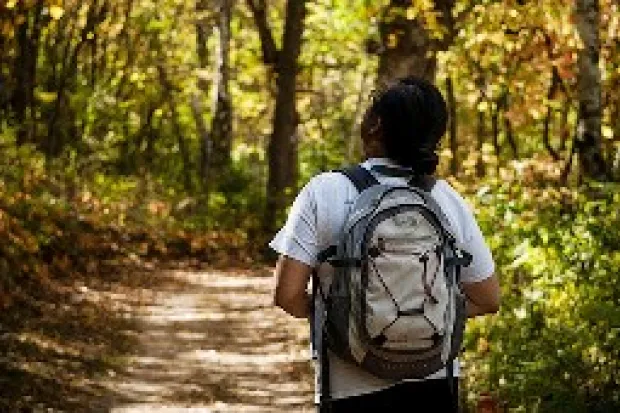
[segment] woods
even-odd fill
[[[239,267],[271,262],[265,245],[282,222],[296,192],[316,173],[360,160],[359,122],[374,92],[399,75],[414,74],[430,79],[443,91],[450,110],[449,129],[440,152],[440,175],[466,194],[491,244],[506,302],[499,315],[472,322],[468,329],[463,400],[472,407],[481,393],[490,393],[510,411],[611,412],[619,409],[620,266],[620,7],[615,0],[484,0],[365,1],[229,0],[8,0],[0,3],[0,237],[0,334],[18,335],[27,331],[17,320],[59,280],[93,278],[155,258],[166,261],[189,258],[216,265]],[[16,366],[0,359],[0,376]]]

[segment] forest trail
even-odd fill
[[[136,320],[136,334],[139,343],[129,360],[128,366],[104,384],[115,393],[110,413],[164,412],[247,413],[313,412],[312,397],[313,381],[309,360],[307,322],[293,319],[271,305],[272,278],[269,271],[225,271],[191,271],[182,269],[164,271],[156,275],[159,279],[153,283],[153,294],[145,303],[132,307],[130,312]]]

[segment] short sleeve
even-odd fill
[[[470,206],[463,201],[463,246],[473,257],[472,261],[469,266],[462,268],[461,275],[461,281],[468,283],[480,282],[490,277],[495,272],[495,266],[491,251],[477,222],[473,211]]]
[[[275,236],[269,245],[275,251],[313,267],[317,265],[318,245],[317,222],[317,207],[314,192],[312,189],[313,183],[312,179],[298,194],[290,209],[286,223]]]

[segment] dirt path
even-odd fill
[[[162,278],[146,305],[133,308],[132,312],[138,321],[136,334],[140,343],[125,370],[105,383],[116,395],[110,411],[114,413],[161,412],[312,412],[312,392],[313,380],[309,361],[307,323],[292,319],[270,305],[272,280],[269,273],[222,272],[171,270],[157,276]]]

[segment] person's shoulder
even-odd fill
[[[309,188],[312,190],[326,190],[342,188],[347,185],[349,181],[347,177],[338,171],[337,169],[322,172],[314,176],[308,181],[307,186]]]
[[[437,179],[434,189],[441,193],[445,197],[453,204],[460,208],[469,210],[471,207],[469,203],[460,192],[455,189],[447,180],[443,179]]]
[[[461,198],[463,197],[460,194],[446,179],[438,178],[436,181],[434,189],[435,188],[436,188],[441,191],[448,193],[453,194]]]

